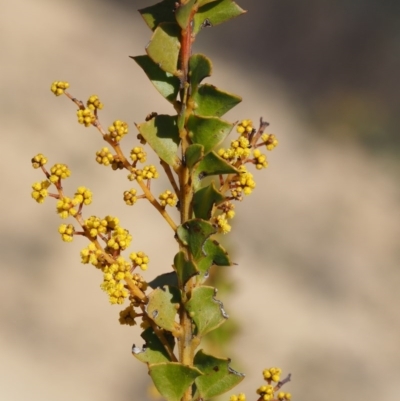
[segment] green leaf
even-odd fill
[[[185,256],[184,252],[180,252],[175,255],[174,262],[174,268],[176,271],[180,285],[180,286],[184,286],[189,279],[199,273],[194,264],[190,261],[185,258]]]
[[[180,298],[180,291],[176,287],[166,286],[162,288],[158,288],[151,292],[148,296],[149,301],[146,310],[149,317],[160,327],[171,332],[175,332],[179,330],[179,325],[175,322],[175,318],[179,306]]]
[[[196,0],[189,0],[186,4],[182,5],[177,8],[175,13],[176,17],[176,20],[182,29],[186,29],[188,27],[192,13],[192,11],[193,7],[196,2]]]
[[[207,154],[225,139],[232,129],[233,124],[216,117],[206,117],[191,115],[188,120],[187,125],[189,132],[189,136],[193,143],[204,145],[204,153]]]
[[[185,305],[185,309],[189,312],[192,319],[196,326],[197,335],[203,336],[223,324],[228,317],[223,308],[222,302],[215,299],[216,289],[208,286],[203,286],[193,289],[191,298]]]
[[[193,203],[193,209],[196,217],[206,220],[210,219],[213,206],[224,202],[226,199],[215,187],[213,181],[211,184],[199,190],[194,194]]]
[[[157,115],[157,116],[146,122],[140,124],[136,126],[142,136],[149,144],[158,156],[168,164],[174,167],[179,165],[180,161],[177,155],[178,146],[180,142],[179,133],[177,126],[177,120],[176,116],[162,115]]]
[[[157,389],[163,398],[169,401],[180,401],[187,389],[191,386],[195,379],[203,374],[196,368],[187,366],[179,363],[169,362],[167,363],[154,364],[149,366],[149,373]]]
[[[178,67],[178,61],[180,49],[180,27],[175,23],[162,23],[155,30],[149,44],[146,48],[146,52],[155,63],[163,70],[176,76],[179,76]]]
[[[214,1],[200,7],[194,18],[194,24],[193,33],[197,34],[205,24],[213,26],[220,24],[238,16],[246,12],[237,5],[234,1],[230,0],[217,0],[219,1]]]
[[[147,7],[139,10],[140,13],[144,20],[151,30],[155,30],[159,24],[167,22],[175,22],[175,15],[174,13],[176,0],[164,0],[152,6]]]
[[[190,57],[189,62],[189,74],[192,91],[196,91],[198,86],[202,80],[212,75],[212,65],[211,60],[202,54],[195,54]]]
[[[151,327],[149,327],[140,335],[145,341],[145,346],[141,349],[133,345],[132,352],[135,357],[142,362],[152,364],[157,363],[166,362],[170,361],[169,355],[164,346]],[[165,335],[169,344],[171,349],[173,349],[175,342],[174,338],[171,334],[170,336]]]
[[[193,256],[196,261],[203,257],[204,255],[202,248],[204,243],[208,237],[216,232],[216,230],[209,222],[199,219],[193,219],[186,222],[178,227],[177,232],[178,237],[184,245],[188,246],[190,252]]]
[[[166,285],[171,286],[178,287],[178,279],[177,275],[175,271],[165,273],[158,276],[153,279],[152,281],[148,282],[148,284],[151,288],[156,289],[154,288],[162,287]]]
[[[180,80],[176,77],[160,68],[158,64],[153,61],[148,55],[139,56],[131,57],[144,71],[151,82],[161,95],[165,98],[172,103],[176,100],[179,91],[180,85]]]
[[[198,90],[193,93],[192,98],[195,103],[194,112],[196,115],[207,116],[215,116],[219,117],[223,115],[242,101],[242,98],[227,92],[220,90],[214,86],[209,84],[204,84],[199,86]]]
[[[207,176],[213,175],[232,174],[239,174],[238,170],[214,152],[210,152],[202,159],[195,169],[195,174],[201,179]]]
[[[186,160],[186,164],[191,170],[204,156],[204,147],[201,145],[197,144],[193,144],[189,146],[188,147],[185,154]]]
[[[235,371],[229,367],[230,359],[221,359],[207,354],[200,350],[197,353],[194,359],[194,366],[198,368],[203,374],[203,376],[199,376],[195,381],[197,392],[194,398],[209,399],[225,393],[240,383],[244,378],[244,374]]]
[[[217,1],[218,0],[198,0],[198,3],[197,3],[199,7],[200,7],[206,4]]]
[[[204,257],[197,262],[197,267],[200,272],[200,280],[202,281],[212,265],[223,266],[231,266],[232,263],[227,252],[216,240],[210,238],[206,240],[206,241],[203,247]]]

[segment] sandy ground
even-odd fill
[[[150,111],[172,113],[168,103],[161,99],[138,67],[126,56],[142,54],[151,34],[137,15],[131,15],[98,1],[16,1],[3,3],[0,18],[1,68],[1,120],[3,136],[1,166],[2,251],[1,272],[0,389],[1,399],[7,401],[121,400],[144,399],[149,380],[145,369],[130,355],[131,343],[141,344],[137,329],[118,326],[119,307],[112,307],[98,287],[101,280],[97,270],[79,263],[79,250],[86,245],[81,239],[69,244],[61,243],[56,229],[60,223],[50,199],[40,206],[30,199],[30,184],[43,178],[29,166],[31,157],[38,152],[46,153],[51,163],[66,162],[74,172],[66,187],[72,193],[79,184],[93,189],[95,201],[87,213],[118,215],[134,236],[133,250],[143,249],[151,256],[151,269],[145,274],[148,279],[170,267],[176,248],[169,228],[144,201],[133,208],[124,207],[120,193],[129,187],[124,174],[116,174],[94,163],[94,152],[104,145],[96,131],[76,124],[75,106],[63,98],[54,98],[49,89],[52,80],[69,80],[72,94],[84,100],[93,93],[98,94],[106,106],[101,115],[106,126],[115,119],[141,123]],[[246,391],[249,400],[255,399],[254,389],[262,384],[260,370],[270,366],[280,366],[293,374],[293,381],[287,388],[295,401],[397,399],[400,395],[400,315],[398,311],[400,275],[399,264],[399,187],[391,166],[384,160],[375,159],[352,142],[333,143],[320,139],[314,128],[305,124],[300,112],[302,100],[293,98],[288,89],[265,74],[247,76],[244,64],[225,65],[222,50],[213,49],[215,74],[207,81],[241,95],[245,101],[226,117],[231,120],[263,116],[272,123],[271,130],[279,137],[280,147],[270,155],[270,168],[258,177],[258,187],[254,194],[237,207],[237,217],[232,234],[226,238],[237,266],[229,268],[237,287],[236,293],[224,301],[228,313],[243,325],[231,352],[238,357],[232,366],[246,372],[247,378],[236,391]],[[125,144],[131,148],[135,142],[133,134]],[[154,187],[164,189],[162,182]]]

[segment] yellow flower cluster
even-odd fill
[[[81,186],[82,187],[79,187],[75,193],[75,195],[74,199],[78,200],[79,203],[83,203],[84,205],[88,205],[92,203],[92,199],[93,195],[91,191],[85,187]]]
[[[140,267],[140,269],[144,271],[147,270],[149,261],[149,258],[144,252],[140,251],[139,252],[130,254],[129,257],[132,261],[133,265],[134,268],[138,266]]]
[[[252,133],[253,129],[253,125],[252,120],[248,119],[247,120],[243,120],[238,124],[237,128],[237,132],[242,135],[243,134],[248,134]]]
[[[111,237],[107,242],[107,250],[112,250],[116,251],[119,250],[125,250],[130,245],[132,238],[132,237],[129,233],[129,231],[119,226],[117,226],[112,232]]]
[[[282,372],[283,371],[279,368],[274,367],[267,369],[266,369],[262,372],[264,380],[271,380],[275,382],[279,382],[280,380],[280,376]]]
[[[124,201],[127,205],[131,206],[135,204],[137,201],[137,195],[136,197],[137,192],[135,189],[131,189],[128,191],[124,191],[123,196]]]
[[[246,397],[244,393],[240,393],[237,395],[231,395],[229,399],[229,401],[246,401]]]
[[[108,129],[109,133],[105,136],[106,138],[116,142],[119,142],[128,132],[128,124],[119,120],[113,121],[113,125],[109,126]]]
[[[255,164],[257,169],[259,170],[263,168],[267,168],[268,167],[268,163],[265,155],[261,153],[262,152],[258,149],[253,150],[254,162]]]
[[[71,224],[65,225],[67,224],[62,224],[59,226],[59,230],[58,230],[61,235],[63,241],[66,242],[72,242],[74,233],[75,231],[74,226]]]
[[[71,174],[71,172],[66,164],[55,164],[50,170],[51,175],[50,175],[49,179],[53,184],[59,181],[59,180],[68,178]]]
[[[253,178],[253,175],[246,170],[245,166],[241,166],[239,169],[240,174],[235,177],[231,182],[230,187],[231,185],[231,193],[233,198],[238,200],[242,200],[242,194],[247,195],[251,194],[256,185],[256,184]]]
[[[46,180],[45,180],[41,182],[37,182],[32,185],[33,190],[31,194],[32,198],[36,200],[35,201],[39,203],[43,203],[48,194],[47,188],[51,185],[50,181]]]
[[[276,367],[272,367],[263,371],[263,377],[268,383],[268,385],[263,385],[258,388],[256,392],[260,395],[260,400],[267,401],[278,400],[282,401],[286,400],[287,401],[291,400],[291,394],[280,391],[276,396],[276,393],[281,387],[283,383],[279,383],[282,370]],[[273,382],[278,383],[275,386],[271,384]],[[288,380],[284,380],[285,383]]]
[[[95,244],[91,242],[86,248],[82,249],[80,253],[81,257],[81,262],[84,264],[89,264],[89,263],[96,267],[100,267],[103,259],[103,252],[99,249],[97,248]]]
[[[159,196],[160,204],[162,207],[166,207],[168,205],[172,207],[176,205],[178,200],[177,195],[168,190],[167,190],[160,194]]]
[[[107,225],[108,227],[107,221],[96,216],[92,216],[85,220],[84,225],[87,230],[92,238],[96,238],[98,234],[105,234],[107,231]]]
[[[31,159],[32,165],[33,168],[36,169],[41,167],[45,165],[47,162],[48,161],[46,157],[42,154],[38,154]]]
[[[87,105],[88,109],[93,110],[93,111],[99,109],[101,110],[102,109],[104,105],[100,101],[98,96],[97,95],[94,95],[90,96],[87,102]]]
[[[69,87],[69,83],[68,82],[58,81],[54,81],[51,85],[51,91],[57,96],[59,96],[63,94],[66,88],[67,89]]]
[[[153,165],[148,165],[150,166],[146,166],[142,169],[138,169],[134,167],[130,168],[130,173],[127,178],[131,181],[135,180],[139,182],[144,180],[157,179],[159,175],[155,166]]]
[[[144,163],[146,160],[146,153],[143,149],[142,147],[134,147],[131,151],[130,153],[130,157],[133,162],[136,163],[139,161],[139,162]]]
[[[96,119],[96,117],[93,113],[91,109],[87,108],[85,109],[79,109],[77,112],[78,122],[86,127],[88,127],[94,123]]]
[[[110,265],[104,267],[103,272],[103,283],[101,284],[101,288],[108,293],[110,302],[112,304],[122,304],[129,294],[128,290],[125,289],[124,285],[121,281],[127,278],[132,279],[132,273],[130,272],[131,266],[122,256],[117,258],[116,262]]]
[[[114,162],[114,157],[107,147],[103,147],[101,150],[96,152],[96,162],[100,164],[107,166]]]
[[[219,149],[218,155],[224,159],[230,161],[235,161],[239,159],[246,159],[250,155],[251,151],[249,147],[249,140],[245,136],[241,136],[236,140],[231,141],[231,145],[229,149]]]
[[[124,324],[127,325],[132,326],[136,324],[135,319],[137,315],[134,309],[132,304],[125,308],[124,310],[120,311],[120,315],[119,320],[120,324]]]
[[[262,141],[264,142],[267,149],[267,150],[271,151],[272,150],[277,146],[278,146],[278,141],[275,136],[276,135],[270,134],[263,134],[261,137]]]
[[[78,212],[75,208],[79,203],[79,199],[72,199],[68,197],[64,197],[60,199],[59,199],[56,204],[57,212],[62,219],[65,219],[70,216],[76,216]]]
[[[231,231],[231,227],[228,222],[225,214],[222,214],[215,217],[215,222],[218,227],[218,231],[221,233],[225,234]]]

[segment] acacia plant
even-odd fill
[[[250,169],[261,170],[267,167],[267,160],[261,149],[271,150],[278,145],[275,136],[265,132],[268,125],[262,118],[256,129],[249,119],[239,122],[228,122],[221,117],[241,101],[240,97],[202,81],[211,75],[212,65],[209,57],[192,52],[193,43],[201,30],[227,21],[246,12],[231,0],[165,0],[139,11],[152,33],[145,55],[132,57],[158,91],[173,107],[173,115],[149,114],[143,123],[136,124],[138,143],[126,154],[121,143],[128,132],[128,123],[115,120],[106,130],[100,122],[99,111],[104,107],[97,95],[90,96],[86,104],[78,100],[67,91],[69,83],[57,80],[50,87],[55,96],[66,95],[77,107],[78,122],[86,127],[94,126],[108,145],[96,152],[96,163],[127,172],[127,178],[137,186],[123,192],[123,201],[131,207],[138,201],[148,201],[170,226],[177,245],[177,252],[172,263],[172,273],[167,262],[165,273],[147,282],[135,269],[147,270],[149,258],[143,251],[129,253],[128,259],[124,254],[133,239],[129,231],[121,226],[118,217],[83,216],[92,200],[92,193],[87,187],[79,187],[71,197],[65,193],[63,182],[71,175],[67,164],[56,164],[48,170],[44,167],[48,159],[40,153],[32,159],[33,168],[41,168],[46,180],[33,185],[32,197],[40,204],[48,196],[56,199],[57,212],[62,219],[71,218],[75,222],[61,225],[58,230],[63,240],[69,243],[76,236],[85,237],[89,244],[81,252],[81,263],[94,265],[103,275],[102,290],[106,292],[112,304],[127,305],[120,313],[119,323],[133,326],[139,323],[145,345],[141,348],[134,345],[132,351],[136,358],[147,365],[148,372],[161,396],[168,401],[206,400],[225,393],[242,381],[245,376],[230,367],[230,360],[208,354],[199,348],[203,337],[229,319],[221,301],[217,299],[217,289],[207,284],[210,269],[233,265],[229,255],[214,237],[219,233],[227,234],[231,229],[229,222],[235,215],[234,204],[253,192],[256,185]],[[262,372],[266,383],[257,390],[257,400],[290,400],[290,393],[281,392],[280,387],[291,378],[280,379],[281,369],[271,368]],[[152,191],[150,183],[160,175],[155,165],[143,165],[146,160],[145,144],[155,153],[171,187],[157,196]],[[237,131],[228,148],[221,148],[222,143],[235,127]],[[175,206],[179,212],[179,221],[175,221],[167,210]],[[245,400],[244,394],[230,396],[231,401]]]

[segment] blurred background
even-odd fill
[[[362,401],[373,397],[395,399],[400,396],[400,311],[400,246],[399,133],[400,3],[396,1],[324,0],[242,0],[238,3],[249,13],[226,24],[200,32],[194,51],[206,53],[214,62],[214,72],[207,82],[242,96],[244,101],[225,117],[231,121],[264,116],[281,145],[269,155],[270,168],[256,175],[257,190],[238,207],[233,232],[223,239],[236,264],[225,271],[236,284],[235,292],[222,300],[228,313],[240,324],[240,332],[231,345],[232,368],[245,372],[248,377],[234,392],[246,392],[248,400],[256,400],[255,389],[262,384],[261,370],[275,365],[294,375],[286,390],[292,392],[294,400],[318,401],[322,399]],[[97,131],[76,124],[76,107],[64,97],[56,98],[49,91],[52,80],[68,80],[71,94],[83,100],[97,93],[105,105],[100,118],[106,126],[116,119],[127,121],[133,129],[125,144],[127,150],[136,144],[133,122],[141,123],[149,112],[174,113],[168,103],[161,98],[129,55],[143,54],[151,34],[136,11],[153,1],[61,0],[16,0],[4,3],[0,14],[2,155],[1,198],[3,229],[1,236],[0,386],[3,400],[88,401],[147,399],[149,381],[145,367],[131,356],[131,344],[143,345],[137,329],[118,325],[119,306],[111,306],[99,287],[102,277],[93,267],[80,264],[79,250],[87,244],[78,238],[71,244],[61,243],[57,229],[60,223],[51,198],[40,206],[30,199],[30,187],[43,177],[29,166],[31,157],[42,151],[52,163],[68,163],[73,174],[64,186],[71,195],[80,184],[91,188],[95,199],[86,214],[117,215],[133,235],[132,251],[143,250],[150,255],[151,262],[146,280],[170,267],[176,248],[170,229],[144,201],[130,208],[124,206],[121,193],[130,186],[123,173],[116,174],[94,162],[94,153],[104,145]],[[152,186],[157,194],[166,188],[164,180]]]

